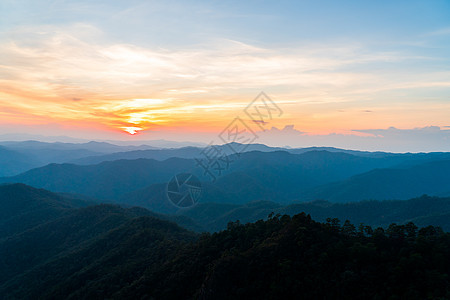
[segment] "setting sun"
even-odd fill
[[[208,143],[238,116],[248,121],[244,110],[262,90],[271,96],[284,114],[266,126],[270,134],[262,134],[259,142],[282,146],[307,146],[316,145],[397,151],[445,150],[448,145],[450,130],[448,122],[450,75],[446,67],[449,63],[448,38],[450,34],[446,7],[436,10],[436,15],[423,15],[413,22],[403,15],[403,7],[392,4],[393,13],[399,12],[411,26],[401,27],[389,17],[373,27],[372,12],[359,11],[350,18],[336,19],[335,10],[323,11],[323,27],[297,21],[309,19],[306,10],[292,7],[297,15],[285,15],[277,5],[261,4],[260,9],[267,9],[266,13],[255,13],[252,5],[241,3],[241,10],[248,12],[247,18],[235,19],[225,31],[227,16],[234,16],[232,7],[219,7],[215,4],[198,3],[195,16],[183,14],[192,6],[180,2],[175,10],[144,1],[135,7],[125,3],[108,6],[110,11],[104,11],[93,2],[66,7],[65,1],[52,3],[49,11],[37,6],[35,17],[28,19],[20,11],[30,9],[8,0],[5,9],[0,9],[1,28],[0,33],[0,133],[40,132],[37,125],[50,129],[49,135],[69,135],[81,138],[112,139],[128,139],[127,134],[136,139],[156,139],[191,140]],[[159,19],[179,14],[176,18],[186,20],[168,29]],[[398,134],[413,139],[417,147],[407,149],[396,142]],[[421,134],[434,129],[436,139],[424,144]],[[368,34],[350,30],[355,24],[365,27]],[[224,18],[208,18],[219,11]],[[196,33],[196,28],[209,28],[201,34]],[[139,26],[129,20],[141,20]],[[142,28],[152,28],[149,33]]]
[[[134,135],[138,133],[138,132],[142,130],[142,128],[136,127],[122,127],[123,130],[128,133],[132,135]]]

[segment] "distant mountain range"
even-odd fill
[[[195,206],[177,211],[176,214],[188,217],[209,231],[224,230],[229,222],[238,220],[242,223],[253,222],[266,218],[270,213],[293,215],[304,212],[311,215],[314,220],[321,222],[325,222],[327,218],[337,218],[342,221],[349,220],[356,225],[362,223],[376,227],[381,226],[386,228],[390,223],[405,224],[411,221],[420,226],[432,225],[442,227],[445,231],[450,231],[450,198],[424,196],[407,200],[383,201],[365,201],[350,203],[332,203],[325,201],[316,201],[286,205],[268,201],[256,201],[241,205],[214,203],[200,203]]]
[[[0,146],[0,176],[8,176],[15,175],[20,173],[31,169],[40,165],[36,158],[25,153],[20,152],[12,150],[6,147]]]
[[[366,200],[408,199],[426,194],[437,196],[450,196],[450,153],[406,154],[376,153],[337,151],[290,149],[284,151],[256,144],[248,147],[249,152],[234,155],[229,145],[220,146],[224,153],[229,153],[229,166],[213,183],[193,158],[202,150],[196,148],[136,150],[109,154],[100,159],[101,163],[81,165],[73,164],[51,164],[25,172],[16,176],[0,178],[1,183],[22,183],[56,192],[77,194],[99,199],[105,202],[112,202],[131,205],[139,205],[163,213],[173,212],[175,207],[166,201],[165,184],[176,174],[186,172],[195,174],[203,183],[203,195],[199,202],[208,202],[242,204],[258,200],[267,200],[285,204],[297,201],[327,200],[333,202],[348,202]],[[89,152],[95,149],[105,151],[110,145],[91,143]],[[24,153],[15,155],[16,160],[28,163],[27,158]],[[40,143],[29,142],[30,146],[38,150],[46,147]],[[77,151],[68,149],[73,145],[61,144],[58,151]],[[98,157],[83,158],[95,162]],[[135,159],[141,156],[154,157],[151,159],[145,158]],[[121,157],[127,157],[131,159],[113,160]],[[254,148],[266,151],[249,151]],[[105,157],[110,157],[111,161],[104,161]],[[6,150],[7,155],[14,155]]]
[[[38,141],[29,140],[27,141],[0,141],[0,177],[16,175],[34,168],[41,167],[51,163],[65,163],[80,160],[81,164],[83,161],[105,156],[105,159],[95,160],[99,162],[107,161],[109,156],[114,153],[125,153],[125,158],[146,158],[145,155],[133,155],[133,152],[138,152],[148,150],[162,149],[158,146],[152,146],[144,144],[130,145],[120,142],[116,144],[105,142],[95,142],[93,141],[81,143],[42,142]],[[181,147],[186,144],[166,141],[155,141],[155,145],[171,145],[174,147]],[[175,151],[177,149],[167,149],[168,152]],[[174,157],[178,156],[167,156],[166,154],[165,158]]]
[[[154,208],[145,203],[123,204],[128,208],[123,211],[129,211],[143,215],[157,217],[175,222],[182,226],[195,231],[217,231],[225,229],[228,223],[239,220],[243,223],[252,222],[266,218],[270,213],[293,215],[304,212],[311,215],[314,220],[324,222],[328,218],[338,218],[343,221],[348,219],[356,225],[363,223],[376,227],[380,226],[387,227],[390,223],[405,224],[410,221],[422,226],[434,225],[440,226],[445,230],[450,231],[450,198],[423,196],[407,200],[385,201],[365,201],[349,203],[333,203],[325,201],[316,201],[283,205],[279,203],[268,201],[256,201],[243,204],[215,203],[199,203],[195,206],[178,210],[174,209],[158,209],[159,202],[153,204]],[[0,185],[0,203],[3,208],[0,214],[0,240],[19,233],[24,232],[42,223],[46,223],[68,215],[80,208],[96,205],[103,202],[99,200],[83,200],[65,195],[60,195],[42,189],[38,189],[22,184],[11,184],[9,185]],[[170,214],[160,214],[153,211],[170,211]],[[154,192],[157,199],[159,190]],[[139,207],[147,207],[154,212]],[[103,207],[115,207],[110,204]]]
[[[250,200],[269,200],[284,202],[301,199],[302,193],[310,188],[323,184],[345,179],[380,166],[388,166],[397,162],[395,158],[388,157],[384,159],[358,156],[338,152],[316,151],[311,151],[300,154],[292,154],[284,151],[266,152],[253,151],[231,156],[229,169],[225,170],[214,185],[224,199],[235,198],[234,203],[248,202]],[[34,169],[13,177],[1,178],[0,182],[20,182],[37,187],[59,192],[82,194],[104,200],[118,200],[128,193],[144,188],[152,184],[167,183],[176,173],[187,172],[194,173],[206,182],[210,179],[197,164],[193,159],[172,158],[162,161],[151,159],[121,160],[109,161],[94,165],[52,164],[39,168]],[[216,199],[203,199],[209,202]]]
[[[55,220],[68,217],[74,217],[73,214],[77,214],[80,208],[86,208],[90,206],[98,205],[98,202],[88,201],[68,196],[56,194],[43,189],[38,189],[22,184],[5,184],[0,186],[0,204],[2,208],[0,211],[0,241],[5,240],[15,235],[23,233],[43,224],[49,224]],[[138,208],[122,209],[117,206],[107,205],[102,206],[105,210],[114,211],[121,211],[129,213],[134,216],[143,215],[157,217],[163,219],[167,219],[177,223],[186,228],[197,231],[204,230],[188,217],[180,216],[168,216],[151,212],[143,208]],[[75,220],[72,224],[76,224]]]
[[[35,187],[44,188],[52,191],[85,195],[103,200],[114,200],[125,193],[139,189],[154,183],[166,182],[176,173],[195,168],[194,161],[174,158],[161,162],[162,161],[140,159],[136,160],[122,160],[111,162],[106,162],[96,165],[81,166],[70,164],[51,164],[44,167],[33,169],[17,176],[2,179],[1,182],[18,182],[27,184]]]
[[[150,149],[153,147],[147,146],[119,146],[107,143],[91,142],[81,144],[71,143],[48,143],[33,141],[24,141],[22,142],[0,142],[0,176],[6,176],[15,175],[29,170],[33,168],[41,167],[51,163],[63,163],[80,158],[88,157],[96,155],[103,155],[107,153],[111,153],[121,151],[129,151],[139,149]]]
[[[134,139],[122,140],[96,140],[96,142],[103,142],[116,145],[125,146],[136,146],[147,145],[152,147],[161,148],[176,148],[192,146],[199,147],[204,147],[208,145],[200,142],[178,141],[174,141],[162,139],[157,139],[147,140],[132,138]],[[46,143],[79,143],[79,144],[91,142],[92,140],[87,139],[83,138],[77,138],[66,136],[47,136],[34,134],[20,133],[16,133],[12,134],[0,134],[0,143],[4,142],[4,141],[8,142],[12,141],[16,142],[27,141],[36,141]]]
[[[0,177],[16,175],[34,168],[41,167],[51,163],[97,164],[106,161],[112,161],[122,159],[136,159],[143,158],[160,160],[164,160],[172,157],[185,158],[194,158],[202,156],[203,145],[194,143],[192,147],[185,143],[173,142],[161,140],[142,142],[142,144],[136,143],[116,141],[110,142],[96,142],[92,141],[79,143],[43,142],[30,140],[26,141],[0,141]],[[260,151],[264,152],[285,151],[296,154],[307,152],[313,150],[326,150],[332,152],[341,152],[360,155],[361,156],[367,155],[372,157],[379,156],[385,156],[391,154],[352,151],[332,148],[319,148],[287,149],[275,147],[270,147],[259,144],[253,144],[245,147],[245,151]],[[243,149],[237,143],[217,146],[224,154],[229,155],[234,154],[233,149],[238,148]]]
[[[334,202],[342,202],[357,201],[375,199],[396,199],[403,200],[423,194],[442,196],[450,196],[450,160],[435,161],[409,167],[400,167],[372,170],[368,172],[354,176],[342,181],[313,188],[304,195],[304,200],[324,199]]]
[[[289,148],[272,147],[261,144],[256,144],[244,145],[237,143],[232,143],[228,144],[209,146],[204,148],[194,147],[186,147],[171,149],[160,149],[142,150],[119,152],[103,155],[96,155],[72,160],[71,163],[84,165],[89,164],[95,164],[107,161],[112,161],[122,159],[137,159],[141,158],[163,160],[174,157],[183,158],[199,158],[203,157],[203,153],[212,147],[222,155],[231,155],[236,154],[238,150],[243,150],[241,152],[252,152],[256,151],[263,152],[272,152],[281,151],[288,152],[292,154],[301,154],[312,151],[319,151],[336,152],[350,154],[358,156],[378,158],[392,156],[396,156],[396,154],[381,152],[370,152],[347,150],[328,147],[314,147],[293,149]]]

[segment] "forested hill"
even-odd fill
[[[327,223],[314,222],[308,215],[300,214],[293,216],[271,216],[268,220],[242,225],[237,222],[229,223],[227,230],[212,234],[193,234],[179,227],[173,223],[146,216],[140,216],[124,219],[121,212],[117,209],[107,214],[109,219],[101,218],[104,230],[72,250],[46,259],[32,268],[18,275],[5,278],[0,284],[0,294],[7,299],[252,299],[450,299],[450,235],[435,227],[418,228],[411,223],[402,226],[392,225],[386,230],[364,226],[356,228],[347,221],[342,226],[337,219],[329,219]],[[12,245],[1,244],[3,262],[26,258],[36,251],[45,249],[45,238],[41,242],[41,248],[27,247],[27,237],[23,236],[10,243],[23,246],[10,251]],[[60,243],[68,243],[60,231],[68,227],[61,218],[57,227],[50,226],[47,233],[61,238]],[[76,226],[83,229],[82,222],[93,223],[93,216],[101,216],[95,211],[100,210],[104,212],[106,207],[99,207],[88,210],[92,217],[77,218],[80,223]],[[45,226],[36,230],[45,235]],[[69,240],[81,238],[75,233]],[[113,227],[115,220],[122,220]],[[59,244],[48,247],[63,247]]]
[[[214,203],[201,203],[185,209],[179,210],[177,214],[191,218],[205,229],[212,232],[225,229],[229,221],[239,220],[243,223],[254,222],[260,219],[264,219],[272,212],[278,213],[282,215],[286,214],[291,216],[303,212],[310,214],[313,219],[322,223],[329,217],[349,220],[355,224],[365,223],[370,226],[387,228],[391,223],[404,224],[412,222],[419,226],[426,226],[430,225],[442,227],[445,231],[450,232],[450,198],[431,197],[424,195],[410,200],[382,201],[367,201],[344,203],[332,203],[325,201],[316,201],[292,204],[285,206],[278,203],[267,201],[256,201],[241,205]]]

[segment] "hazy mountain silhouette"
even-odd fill
[[[15,175],[35,167],[39,166],[39,162],[32,156],[0,146],[0,177],[7,176]]]
[[[44,222],[54,219],[75,208],[86,206],[92,203],[76,199],[69,199],[42,189],[37,189],[21,184],[13,184],[9,185],[0,185],[0,202],[1,206],[0,213],[0,239],[16,233],[24,231]]]
[[[415,185],[414,189],[408,189],[404,186],[394,187],[389,184],[391,177],[398,177],[399,181],[411,182],[417,177],[416,173],[405,172],[396,175],[396,169],[384,169],[384,172],[392,174],[388,176],[381,175],[388,184],[378,185],[375,178],[362,174],[363,178],[352,187],[361,189],[354,191],[350,189],[346,197],[337,199],[346,189],[345,184],[353,179],[346,179],[351,175],[363,170],[371,170],[367,174],[379,173],[380,171],[371,169],[376,166],[394,164],[400,162],[395,158],[377,159],[358,157],[342,153],[334,153],[318,151],[311,151],[300,155],[292,155],[285,152],[277,152],[267,153],[255,152],[243,153],[230,172],[219,178],[214,184],[204,183],[203,188],[203,195],[199,202],[208,202],[242,204],[255,200],[270,200],[282,203],[287,203],[294,200],[307,201],[318,199],[345,202],[372,199],[407,199],[425,194],[446,196],[445,176],[436,175],[440,168],[446,174],[447,170],[444,164],[435,161],[436,170],[420,170],[427,164],[422,164],[414,167],[417,173],[421,174],[422,181]],[[156,211],[171,213],[177,210],[168,201],[164,193],[165,186],[161,184],[134,191],[121,197],[120,202],[143,206]],[[369,180],[374,180],[373,185],[378,194],[368,195]],[[330,185],[320,185],[320,182],[330,182],[342,179]],[[405,163],[412,164],[412,161],[401,159]],[[432,176],[437,176],[442,179],[435,180]],[[419,157],[417,164],[424,159]],[[395,194],[391,188],[395,188]]]
[[[82,166],[70,164],[52,164],[39,168],[28,171],[18,176],[0,179],[3,182],[21,182],[36,187],[44,188],[56,192],[60,192],[82,194],[104,200],[115,200],[125,193],[142,188],[151,184],[161,182],[166,182],[176,173],[195,168],[194,161],[175,158],[160,162],[162,161],[140,159],[136,160],[120,160],[112,162],[106,162],[96,165]]]
[[[260,219],[264,219],[272,212],[281,214],[294,215],[303,212],[310,214],[314,220],[324,222],[328,218],[338,218],[342,220],[349,220],[356,225],[363,223],[373,226],[380,226],[385,227],[392,223],[405,224],[412,221],[422,226],[434,225],[439,226],[450,232],[450,218],[445,219],[450,213],[450,198],[423,196],[407,200],[373,201],[365,201],[349,203],[333,203],[325,201],[316,201],[286,205],[268,201],[256,201],[240,205],[219,203],[200,203],[195,206],[178,210],[177,214],[189,217],[206,229],[213,231],[224,230],[229,222],[239,220],[243,223],[254,222]]]
[[[406,199],[425,194],[445,196],[450,190],[446,184],[450,166],[445,162],[432,162],[446,154],[389,155],[382,157],[358,156],[340,152],[311,151],[300,154],[292,154],[285,151],[266,152],[253,151],[229,156],[230,165],[213,184],[207,183],[210,179],[193,159],[173,158],[162,161],[150,159],[124,160],[105,162],[95,165],[51,164],[44,167],[34,169],[13,177],[1,178],[0,182],[19,182],[57,192],[80,194],[99,199],[144,206],[166,212],[171,212],[170,206],[163,202],[165,184],[176,174],[186,172],[194,173],[205,183],[202,202],[216,202],[241,204],[256,200],[268,200],[284,203],[320,199],[332,201],[345,202],[369,199]],[[159,184],[159,187],[149,187],[153,184]],[[433,161],[423,165],[422,161]],[[153,203],[150,207],[147,201]],[[163,210],[164,205],[169,210]]]
[[[385,166],[394,163],[389,159],[363,157],[342,153],[333,153],[325,151],[312,151],[301,154],[292,154],[283,151],[269,152],[252,151],[229,157],[230,162],[229,169],[224,171],[214,184],[218,190],[226,191],[226,199],[235,198],[235,203],[241,203],[253,200],[269,200],[285,202],[300,199],[302,191],[323,184],[344,179],[350,176],[370,170],[380,165]],[[128,160],[120,160],[93,165],[53,164],[31,170],[17,176],[0,179],[1,182],[19,182],[57,192],[81,194],[105,200],[117,200],[126,194],[156,183],[167,183],[174,174],[185,172],[192,172],[199,176],[203,182],[210,180],[193,159],[172,158],[162,161],[148,159]]]
[[[52,142],[54,143],[31,141],[6,141],[0,142],[0,176],[13,176],[37,167],[41,167],[51,163],[71,163],[84,165],[97,164],[106,161],[111,161],[123,159],[137,159],[141,158],[163,160],[174,157],[181,158],[195,158],[202,157],[202,152],[206,148],[198,147],[189,147],[162,149],[146,145],[129,145],[125,144],[120,145],[104,142],[68,143]],[[272,147],[261,144],[244,145],[236,143],[222,145],[213,146],[224,155],[233,155],[237,149],[246,152],[258,151],[263,152],[269,152],[284,151],[293,154],[302,154],[313,151],[324,151],[336,153],[345,153],[360,157],[373,158],[378,158],[392,162],[388,166],[396,164],[408,164],[413,165],[421,162],[450,159],[450,153],[439,153],[397,154],[381,152],[369,152],[340,149],[329,147],[290,148]],[[383,163],[380,167],[387,167]]]
[[[0,240],[7,238],[9,236],[27,231],[37,226],[63,217],[67,217],[75,213],[81,208],[98,204],[101,201],[94,199],[80,199],[71,195],[67,195],[56,194],[47,190],[34,188],[20,183],[14,184],[4,184],[0,185],[0,203],[2,208],[0,211]],[[148,211],[147,209],[135,207],[123,210],[135,214],[137,212],[141,215],[152,216],[173,221],[191,230],[200,231],[204,229],[187,217],[179,215],[168,216]],[[107,205],[101,207],[116,207],[110,209],[122,210],[119,206]]]
[[[190,158],[201,157],[201,153],[202,149],[194,147],[182,147],[184,148],[170,149],[163,149],[141,150],[130,151],[113,153],[112,154],[93,156],[85,157],[70,161],[74,164],[84,165],[97,164],[106,161],[112,161],[124,159],[129,159],[127,160],[144,158],[147,159],[164,160],[175,157],[178,158]]]
[[[50,143],[34,141],[26,141],[16,142],[0,142],[0,176],[9,176],[16,175],[34,168],[44,166],[51,163],[64,163],[81,158],[112,153],[122,151],[128,151],[140,149],[152,149],[153,147],[144,145],[140,146],[120,146],[108,143],[102,142],[72,143]]]
[[[443,161],[436,161],[418,165],[412,167],[381,169],[373,170],[363,174],[357,175],[343,181],[317,187],[306,193],[304,199],[309,200],[318,199],[322,199],[334,202],[347,202],[376,199],[376,200],[399,199],[406,199],[424,194],[428,194],[438,196],[446,196],[450,195],[450,159]]]
[[[136,159],[143,158],[160,160],[164,160],[172,157],[185,158],[201,158],[203,151],[207,152],[209,147],[181,147],[183,148],[167,149],[137,150],[133,151],[118,152],[105,155],[98,155],[80,158],[70,161],[71,163],[84,165],[89,164],[97,164],[104,161],[112,161],[122,159]],[[338,152],[360,156],[377,158],[390,157],[398,157],[402,155],[382,152],[371,152],[348,150],[329,147],[318,147],[296,148],[295,149],[279,147],[272,147],[261,144],[253,144],[245,145],[238,143],[230,143],[228,144],[212,146],[217,149],[224,155],[235,155],[237,150],[243,150],[239,153],[256,151],[263,152],[268,152],[283,151],[295,154],[301,154],[312,151],[317,151]]]

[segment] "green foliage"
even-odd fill
[[[420,197],[408,200],[388,201],[368,201],[344,203],[332,203],[324,201],[317,201],[293,204],[284,206],[273,202],[265,201],[256,201],[241,205],[228,205],[216,203],[200,203],[193,207],[179,211],[178,214],[186,216],[192,219],[209,231],[216,231],[225,229],[228,222],[240,219],[241,223],[254,222],[259,219],[264,219],[272,212],[282,214],[294,215],[303,212],[310,214],[314,220],[328,223],[328,219],[338,218],[342,220],[348,220],[354,224],[364,223],[375,228],[380,226],[387,228],[391,223],[404,224],[411,222],[422,227],[430,225],[442,227],[446,231],[450,231],[450,198],[431,197],[425,195]]]
[[[8,298],[75,299],[105,298],[110,299],[282,299],[417,299],[446,299],[450,297],[450,235],[433,226],[418,229],[412,222],[402,225],[391,224],[386,231],[361,224],[357,228],[347,220],[341,227],[339,219],[331,219],[326,223],[319,223],[312,220],[310,216],[303,213],[291,216],[272,213],[266,221],[242,224],[238,221],[229,223],[226,230],[215,233],[194,234],[179,227],[173,223],[146,216],[140,216],[113,206],[99,206],[80,210],[77,218],[61,220],[51,235],[59,241],[51,244],[52,238],[45,238],[44,234],[52,232],[51,226],[38,229],[29,236],[21,236],[18,240],[37,242],[30,237],[40,233],[42,248],[37,243],[33,250],[25,245],[15,249],[15,255],[20,256],[44,250],[44,244],[62,248],[58,255],[50,255],[29,270],[0,284],[0,293]],[[3,252],[4,259],[11,259],[11,253]],[[77,225],[69,225],[77,220]]]
[[[12,184],[8,185],[0,185],[0,240],[7,238],[9,236],[25,231],[50,220],[58,218],[72,209],[80,207],[87,206],[88,202],[76,199],[69,199],[50,192],[45,190],[32,188],[23,184]]]
[[[233,221],[227,223],[227,229],[219,232],[198,234],[182,228],[173,222],[160,219],[169,217],[155,214],[141,208],[127,209],[112,205],[85,206],[84,202],[19,184],[0,186],[0,200],[4,208],[0,216],[4,232],[7,224],[25,222],[25,227],[18,226],[0,239],[0,294],[2,299],[259,299],[365,299],[450,299],[450,235],[439,227],[429,226],[418,228],[412,221],[375,228],[361,222],[357,227],[347,220],[342,223],[337,217],[327,217],[325,223],[314,222],[309,214],[301,213],[290,216],[274,209],[265,220],[257,220],[252,223]],[[432,200],[429,206],[442,207],[446,202],[441,199],[423,197],[412,201],[419,204]],[[250,204],[247,208],[278,207],[262,202]],[[171,220],[193,226],[182,215]]]

